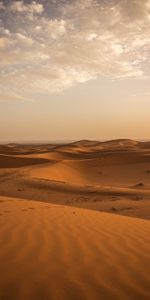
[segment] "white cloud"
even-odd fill
[[[31,47],[33,45],[34,41],[31,37],[26,36],[20,33],[16,33],[16,38],[18,42],[19,43],[24,45],[22,46],[26,46]]]
[[[43,5],[38,3],[35,1],[31,2],[31,4],[26,4],[22,1],[14,1],[13,3],[9,5],[9,7],[10,11],[15,12],[21,13],[23,12],[35,14],[41,14],[43,11]]]
[[[0,27],[0,34],[1,36],[5,35],[3,36],[7,35],[6,36],[10,35],[10,31],[9,30],[4,28],[5,27]]]
[[[92,41],[97,38],[97,33],[91,33],[87,35],[87,41]]]
[[[123,0],[117,1],[75,0],[70,3],[57,7],[55,13],[57,17],[53,18],[44,14],[44,6],[34,1],[28,4],[22,1],[15,1],[5,7],[5,11],[12,17],[13,22],[10,27],[2,25],[0,29],[1,84],[7,88],[11,89],[15,95],[23,95],[28,94],[34,90],[47,93],[61,90],[82,82],[101,76],[108,76],[112,78],[133,77],[150,77],[150,14],[150,0]]]

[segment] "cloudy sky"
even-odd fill
[[[40,0],[34,1],[26,0],[22,1],[0,0],[0,140],[35,140],[95,138],[100,139],[127,137],[132,138],[150,138],[150,0]]]

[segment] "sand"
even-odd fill
[[[31,201],[1,197],[0,202],[1,211],[0,220],[0,264],[1,268],[0,287],[0,300],[14,300],[34,300],[48,299],[52,300],[91,299],[97,300],[102,299],[149,299],[150,294],[150,279],[149,275],[150,267],[150,254],[149,250],[150,234],[150,222],[145,220],[115,215],[59,205],[55,205]]]
[[[122,139],[114,141],[102,142],[84,140],[68,144],[21,145],[17,144],[0,145],[0,300],[90,300],[121,300],[150,299],[150,220],[150,143]]]
[[[49,144],[25,145],[13,144],[0,146],[0,195],[5,196],[41,201],[57,204],[60,204],[108,212],[115,214],[124,215],[146,219],[150,219],[150,142],[140,142],[129,140],[120,140],[104,142],[88,141],[84,140],[75,143],[55,145]]]

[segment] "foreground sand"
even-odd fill
[[[150,234],[150,222],[145,220],[115,215],[111,214],[70,207],[25,200],[0,197],[0,297],[1,300],[54,300],[68,300],[87,299],[91,300],[120,299],[128,300],[135,299],[150,299],[150,254],[149,250]]]

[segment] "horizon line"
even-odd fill
[[[26,140],[28,139],[22,140],[19,139],[15,140],[4,140],[0,141],[0,145],[5,144],[39,144],[56,143],[72,143],[82,141],[100,142],[110,141],[129,140],[137,141],[142,142],[150,141],[150,138],[118,138],[94,139],[88,138],[90,139],[82,138],[84,139],[80,138],[82,139],[47,139],[41,140],[43,139],[33,140],[32,139]]]

